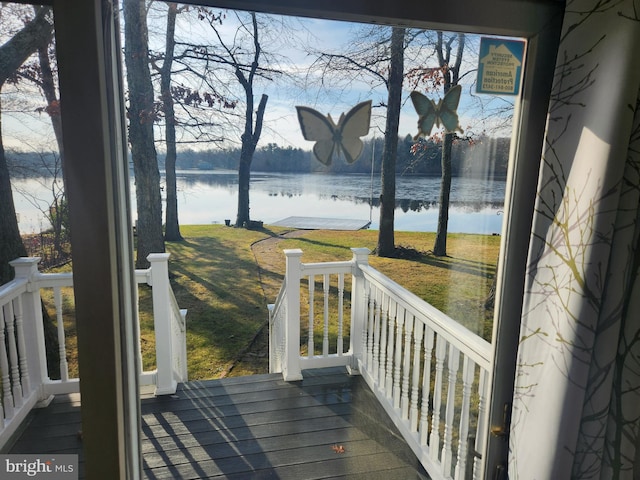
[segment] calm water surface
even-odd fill
[[[366,175],[281,174],[253,172],[250,193],[250,218],[270,224],[290,216],[325,217],[371,221],[370,229],[378,229],[379,213],[380,178]],[[234,222],[237,210],[237,173],[233,171],[179,171],[178,178],[179,221],[182,225],[221,223],[227,218]],[[500,233],[502,228],[502,213],[505,190],[505,181],[468,178],[453,178],[448,231],[468,233]],[[436,231],[440,178],[398,176],[396,190],[397,207],[395,213],[395,229],[401,231]],[[52,201],[46,179],[29,179],[16,182],[14,190],[14,200],[20,216],[20,230],[25,233],[37,232],[48,226],[41,212]],[[31,192],[29,200],[15,190]],[[38,209],[33,205],[34,197],[40,199]]]

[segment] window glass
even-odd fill
[[[394,231],[424,234],[410,245],[395,244],[396,256],[413,258],[424,270],[421,279],[412,283],[412,291],[486,339],[491,336],[492,296],[501,234],[514,109],[518,88],[524,53],[524,41],[467,34],[271,15],[154,2],[147,11],[149,73],[153,87],[152,101],[135,115],[139,123],[153,124],[163,201],[168,199],[167,159],[176,171],[177,216],[180,224],[234,223],[238,217],[238,172],[249,111],[256,142],[250,164],[250,219],[276,225],[291,216],[356,220],[376,233],[380,228],[380,199],[388,113],[399,101],[396,154],[391,157],[395,174]],[[63,211],[64,201],[60,155],[53,126],[59,105],[47,97],[36,75],[42,75],[35,52],[22,69],[2,89],[3,140],[12,175],[12,183],[21,234],[35,234],[52,229],[52,212]],[[33,7],[10,5],[1,9],[4,39],[21,26],[22,19],[34,15]],[[126,18],[122,20],[125,74],[127,80]],[[392,59],[401,55],[401,73],[392,78]],[[137,221],[136,189],[132,188],[132,217]],[[55,62],[51,45],[48,50],[55,78]],[[264,117],[260,117],[260,101],[265,95]],[[400,53],[391,43],[400,37]],[[167,127],[175,126],[175,142]]]

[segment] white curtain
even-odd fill
[[[567,3],[553,89],[530,244],[510,437],[509,479],[640,478],[640,280],[639,276],[640,192],[640,2],[632,0],[586,0]]]

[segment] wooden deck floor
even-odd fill
[[[189,382],[181,386],[175,395],[142,399],[142,442],[144,477],[148,479],[189,479],[212,478],[243,479],[364,479],[369,480],[424,479],[428,477],[374,398],[372,392],[361,378],[348,376],[342,368],[306,371],[304,381],[288,383],[283,381],[281,375],[263,375],[208,381]],[[79,396],[65,395],[57,397],[48,408],[35,411],[27,428],[11,449],[11,453],[79,453],[81,479],[83,471]]]

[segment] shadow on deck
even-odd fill
[[[367,479],[427,479],[427,475],[361,377],[347,375],[343,367],[304,371],[304,381],[286,383],[279,374],[190,382],[181,385],[175,395],[142,399],[142,446],[144,479],[189,479],[212,478],[243,479]],[[79,454],[80,478],[83,478],[83,467],[79,395],[61,395],[47,408],[34,411],[26,428],[11,449],[11,453],[38,453]]]

